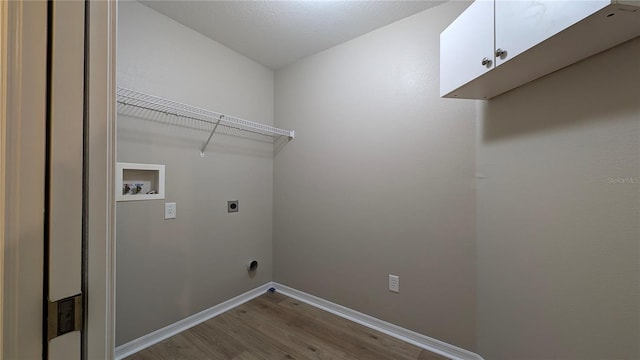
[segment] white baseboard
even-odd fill
[[[225,312],[253,299],[267,292],[267,290],[274,286],[273,282],[269,282],[254,289],[193,315],[127,343],[116,347],[114,355],[114,360],[120,360],[162,341]]]
[[[277,291],[284,295],[295,299],[354,322],[385,334],[427,350],[441,355],[453,360],[484,360],[481,356],[469,351],[415,332],[398,326],[323,299],[278,283],[272,283]]]
[[[263,294],[272,287],[282,294],[367,327],[453,360],[484,360],[479,355],[455,346],[412,331],[359,312],[278,283],[270,282],[245,293],[151,333],[117,347],[115,351],[115,360],[120,360],[212,318],[234,308]]]

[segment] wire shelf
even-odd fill
[[[293,130],[286,130],[220,113],[185,104],[151,95],[120,87],[117,88],[117,103],[122,104],[124,108],[131,106],[141,109],[162,113],[163,114],[210,124],[214,126],[207,140],[201,148],[201,156],[203,156],[205,151],[213,136],[219,126],[239,130],[246,131],[274,138],[278,138],[283,136],[293,139],[295,134]]]

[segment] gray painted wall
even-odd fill
[[[478,351],[487,359],[640,359],[640,39],[636,39],[555,73],[487,102],[479,102],[478,170],[481,175],[477,191],[478,256]]]
[[[164,123],[161,116],[154,121],[118,116],[118,161],[166,164],[166,200],[121,202],[117,204],[117,305],[116,333],[118,346],[272,280],[272,231],[273,157],[272,144],[233,136],[215,135],[204,159],[199,157],[199,149],[209,133]],[[136,2],[121,2],[119,6],[118,71],[118,85],[267,124],[273,124],[273,72],[260,65]],[[177,220],[163,220],[164,201],[177,203]],[[257,259],[260,264],[257,274],[251,278],[244,267],[250,259]],[[240,211],[235,214],[226,214],[226,200],[239,199]]]
[[[274,277],[276,281],[432,337],[469,349],[475,348],[476,270],[475,213],[475,102],[444,99],[438,97],[439,59],[439,33],[469,4],[452,2],[415,15],[313,56],[275,73],[275,117],[277,126],[295,128],[297,138],[275,156],[274,231]],[[400,294],[387,291],[389,273],[400,275]]]
[[[439,339],[476,351],[487,359],[638,359],[640,332],[640,184],[640,40],[632,41],[487,102],[437,99],[438,34],[463,8],[456,2],[431,9],[304,60],[276,74],[276,124],[296,128],[297,140],[278,154],[275,161],[274,268],[275,280]],[[395,272],[401,276],[401,294],[387,293],[386,274]]]

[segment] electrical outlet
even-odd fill
[[[174,219],[178,216],[177,215],[176,203],[165,203],[165,212],[164,219]]]
[[[389,274],[389,291],[399,293],[399,276],[395,275]]]

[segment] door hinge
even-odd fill
[[[53,302],[49,302],[48,311],[48,341],[70,332],[82,330],[83,322],[82,316],[83,298],[82,294],[76,295]]]

